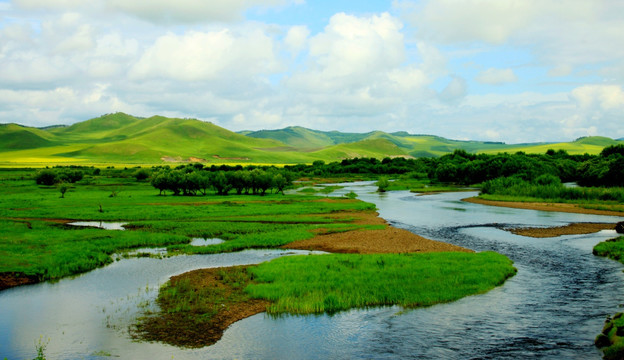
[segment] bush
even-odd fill
[[[134,173],[134,177],[135,177],[137,181],[142,181],[148,179],[150,176],[151,175],[149,171],[145,169],[139,169]]]
[[[45,169],[47,170],[42,170],[38,172],[37,173],[35,177],[36,183],[36,184],[41,185],[45,185],[49,186],[54,185],[57,181],[57,175],[55,171],[53,170]]]

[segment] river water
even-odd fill
[[[504,254],[514,261],[519,273],[503,285],[485,294],[468,297],[452,303],[411,310],[394,307],[352,310],[332,315],[294,316],[271,317],[265,314],[259,314],[233,324],[216,345],[199,349],[181,349],[158,343],[132,342],[127,328],[156,295],[159,287],[170,276],[194,269],[256,263],[295,253],[276,250],[261,250],[227,254],[175,257],[162,259],[144,258],[119,260],[110,265],[70,279],[15,288],[0,292],[0,359],[31,359],[36,356],[35,343],[40,340],[47,344],[46,353],[49,359],[166,359],[314,359],[325,358],[398,359],[407,358],[430,359],[500,359],[511,358],[600,359],[601,353],[593,346],[593,339],[601,330],[606,316],[617,312],[623,301],[624,276],[620,263],[591,255],[591,250],[596,243],[616,236],[614,231],[540,239],[518,236],[499,229],[503,226],[557,226],[575,222],[622,222],[621,217],[558,213],[484,206],[460,201],[477,193],[453,193],[419,196],[406,192],[374,193],[375,188],[368,183],[350,184],[336,195],[355,190],[361,199],[376,204],[380,215],[396,227],[404,228],[426,237],[448,242],[478,251],[493,250]]]

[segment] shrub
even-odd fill
[[[46,169],[38,172],[37,173],[35,177],[36,183],[36,184],[41,185],[46,185],[50,186],[55,184],[57,181],[57,175],[55,171],[53,170]]]

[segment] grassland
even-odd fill
[[[314,196],[297,195],[237,196],[182,197],[158,196],[158,191],[145,182],[137,182],[131,175],[133,171],[104,169],[98,176],[88,175],[70,188],[63,199],[55,186],[37,186],[33,180],[34,170],[7,170],[0,172],[0,225],[3,229],[0,239],[0,274],[23,275],[39,281],[58,278],[90,270],[111,262],[112,253],[143,247],[168,247],[171,253],[207,253],[236,251],[249,248],[277,247],[292,241],[310,238],[319,227],[326,231],[362,228],[366,226],[352,223],[353,218],[337,218],[334,214],[342,212],[372,212],[375,206],[360,201],[347,199],[325,199]],[[67,221],[111,221],[127,223],[128,232],[66,226]],[[188,245],[194,237],[207,238],[223,238],[225,242],[215,246],[199,247]]]
[[[36,186],[33,169],[0,171],[0,225],[4,230],[0,236],[0,279],[5,286],[19,285],[10,278],[38,281],[52,280],[87,271],[113,261],[111,254],[146,247],[166,247],[169,255],[226,252],[252,248],[271,248],[310,238],[316,235],[386,229],[387,224],[363,221],[374,213],[374,206],[356,199],[342,198],[326,198],[301,194],[256,196],[161,196],[148,183],[136,181],[132,176],[134,170],[102,169],[98,172],[85,169],[86,175],[69,189],[63,199],[55,186]],[[414,255],[404,254],[331,255],[299,257],[263,264],[257,267],[214,270],[214,281],[206,283],[206,275],[194,280],[173,280],[161,290],[158,301],[163,312],[142,319],[137,326],[135,335],[142,339],[169,341],[165,334],[189,334],[190,342],[171,342],[182,346],[203,346],[218,338],[231,322],[260,311],[299,313],[333,312],[355,307],[398,305],[408,308],[452,301],[467,295],[482,293],[500,284],[516,271],[506,257],[492,253],[439,253]],[[112,221],[125,223],[126,232],[69,226],[68,221]],[[197,238],[223,238],[224,243],[208,246],[190,246],[190,240]]]
[[[509,277],[516,273],[511,261],[502,255],[494,253],[477,253],[451,252],[447,253],[355,255],[349,254],[340,254],[321,256],[302,256],[283,258],[259,265],[250,270],[254,279],[254,284],[247,287],[246,291],[254,298],[266,299],[273,303],[267,309],[269,313],[285,313],[304,314],[342,311],[346,309],[388,305],[400,305],[407,308],[427,306],[455,300],[466,296],[485,292],[501,284]]]
[[[378,131],[366,133],[344,133],[336,131],[325,132],[298,127],[254,132],[235,133],[211,123],[193,119],[180,119],[155,116],[148,118],[140,118],[121,113],[107,115],[77,123],[71,126],[40,129],[11,124],[0,124],[0,167],[43,167],[49,165],[83,164],[91,166],[100,164],[133,165],[156,165],[166,163],[193,162],[198,161],[210,164],[283,164],[311,163],[317,159],[328,162],[357,157],[372,157],[380,159],[387,157],[436,157],[461,149],[471,152],[484,152],[488,153],[509,152],[544,153],[547,149],[564,150],[571,154],[598,154],[605,146],[622,143],[611,139],[600,137],[583,138],[573,142],[506,145],[502,143],[451,140],[432,135],[414,135],[403,132],[389,133]]]

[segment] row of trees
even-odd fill
[[[386,158],[382,160],[371,158],[355,158],[326,164],[322,161],[316,161],[311,165],[303,165],[287,166],[288,169],[297,173],[315,176],[329,176],[339,174],[382,174],[386,175],[409,174],[416,178],[427,178],[433,181],[466,185],[477,184],[496,178],[515,176],[525,180],[533,180],[542,175],[547,174],[555,176],[564,182],[577,182],[585,186],[624,186],[624,145],[607,146],[600,155],[570,155],[564,150],[550,150],[543,154],[527,154],[520,152],[513,154],[472,154],[460,149],[438,158],[419,158],[415,159],[395,158]]]
[[[264,195],[269,190],[282,194],[285,187],[292,184],[293,174],[288,171],[280,171],[276,169],[266,171],[261,169],[228,171],[219,170],[215,171],[190,166],[180,169],[162,169],[152,175],[151,182],[152,186],[159,190],[161,195],[169,191],[176,195],[206,195],[211,189],[219,195],[227,195],[233,190],[238,194],[245,194]]]
[[[405,174],[414,178],[431,180],[435,182],[455,183],[465,185],[478,184],[497,178],[514,177],[527,181],[532,181],[543,175],[552,175],[564,182],[576,182],[584,186],[624,186],[624,145],[608,146],[598,155],[570,155],[562,150],[557,151],[549,150],[544,154],[506,153],[493,155],[483,154],[472,154],[460,149],[438,158],[423,158],[409,159],[398,157],[379,160],[374,158],[357,158],[328,163],[317,161],[310,165],[302,164],[286,166],[282,168],[271,167],[214,165],[207,167],[201,164],[180,165],[172,170],[168,165],[149,169],[124,169],[124,174],[135,177],[139,181],[151,178],[151,184],[163,194],[168,191],[176,195],[190,195],[205,194],[213,189],[217,194],[227,194],[231,191],[241,194],[265,194],[269,189],[284,193],[283,189],[290,184],[294,178],[308,176],[329,176],[355,174],[367,174],[372,176]],[[35,179],[38,185],[53,185],[59,183],[73,183],[83,178],[83,171],[90,169],[66,168],[45,169],[38,172]],[[100,169],[93,169],[93,175],[99,175]]]
[[[44,169],[37,172],[35,176],[35,180],[38,185],[44,185],[51,186],[56,184],[65,183],[74,183],[81,180],[85,174],[80,170],[69,168],[60,168],[58,169]]]

